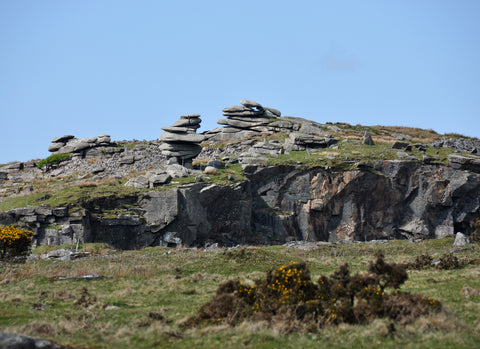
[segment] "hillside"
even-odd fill
[[[440,135],[431,130],[389,126],[365,126],[328,122],[324,124],[296,117],[282,116],[279,110],[262,106],[254,101],[242,101],[242,105],[223,109],[224,118],[217,121],[222,127],[200,134],[195,132],[202,119],[196,114],[183,116],[173,125],[165,127],[159,141],[111,141],[107,134],[81,140],[69,135],[55,138],[49,148],[53,155],[46,159],[0,165],[0,225],[16,224],[33,231],[36,245],[93,242],[104,242],[121,249],[135,249],[147,246],[202,246],[215,243],[228,246],[240,244],[277,244],[295,240],[322,241],[363,241],[381,239],[412,239],[441,238],[459,232],[471,234],[470,223],[480,216],[480,140],[453,134]]]

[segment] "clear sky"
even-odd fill
[[[328,121],[367,125],[393,125],[430,128],[440,133],[454,132],[480,138],[480,0],[387,0],[237,1],[55,0],[0,0],[0,163],[47,157],[51,138],[71,133],[79,138],[108,134],[115,140],[158,139],[163,127],[171,125],[180,115],[198,113],[202,115],[202,127],[199,132],[214,129],[224,107],[239,104],[241,99],[250,99],[282,111],[284,115],[303,117],[323,123]]]

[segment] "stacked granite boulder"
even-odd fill
[[[199,113],[181,116],[179,120],[169,127],[162,128],[165,132],[159,137],[163,142],[160,147],[161,153],[169,158],[170,163],[175,163],[180,164],[186,167],[191,167],[193,158],[194,158],[201,152],[202,148],[199,144],[206,138],[202,135],[195,132],[200,126],[201,121]]]
[[[269,133],[268,125],[272,122],[272,118],[277,118],[281,116],[281,112],[278,110],[273,108],[263,107],[261,104],[254,101],[246,100],[241,100],[241,105],[237,105],[229,107],[223,109],[223,116],[227,116],[217,121],[218,124],[227,126],[206,133],[210,140],[235,139],[240,139],[257,135],[260,133]]]
[[[79,139],[72,135],[66,135],[59,137],[53,138],[51,142],[54,143],[49,146],[48,151],[54,154],[72,153],[72,155],[79,155],[84,156],[88,153],[93,153],[97,154],[97,152],[92,152],[91,150],[101,147],[112,147],[110,135],[101,135],[94,137]]]

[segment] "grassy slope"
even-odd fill
[[[290,249],[280,246],[245,248],[228,251],[205,252],[197,250],[177,249],[168,254],[166,248],[149,248],[139,251],[116,252],[107,257],[93,257],[75,261],[37,261],[0,267],[0,330],[34,335],[74,346],[93,348],[129,348],[176,347],[224,348],[227,342],[230,347],[273,348],[279,347],[300,348],[337,347],[341,348],[372,347],[386,348],[409,347],[435,348],[458,347],[471,348],[477,346],[480,339],[478,315],[480,308],[480,265],[475,263],[454,271],[429,270],[409,272],[410,278],[401,289],[438,298],[448,309],[448,315],[441,315],[435,318],[419,319],[412,325],[397,325],[394,337],[388,335],[388,321],[378,320],[367,326],[340,325],[324,328],[317,334],[282,334],[264,324],[246,323],[234,329],[222,324],[183,331],[179,325],[213,295],[218,285],[232,277],[247,281],[263,276],[265,271],[293,261],[307,260],[314,281],[322,274],[330,274],[346,261],[350,264],[352,271],[365,271],[376,249],[384,249],[388,261],[407,262],[426,252],[437,258],[451,249],[453,239],[431,240],[415,244],[404,241],[396,241],[386,245],[365,244],[324,246],[312,251]],[[54,276],[78,276],[92,273],[113,277],[92,281],[54,280]],[[480,248],[476,248],[455,254],[460,258],[478,259]],[[105,310],[106,305],[117,305],[119,309]],[[81,297],[83,287],[87,289],[90,296]],[[468,295],[468,288],[477,290],[477,295]],[[101,250],[99,246],[86,245],[91,250]]]

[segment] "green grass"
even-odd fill
[[[343,325],[327,327],[316,333],[283,333],[268,327],[266,323],[244,323],[234,329],[223,324],[185,330],[180,325],[214,295],[219,284],[229,279],[238,279],[247,283],[263,276],[266,271],[294,261],[306,261],[312,273],[312,280],[316,281],[320,275],[329,275],[343,263],[349,262],[352,272],[365,272],[377,249],[384,249],[387,261],[410,262],[417,256],[427,252],[436,259],[452,249],[452,238],[440,240],[430,240],[414,244],[406,241],[394,241],[387,245],[358,244],[322,246],[314,250],[289,249],[282,246],[248,247],[225,251],[220,250],[207,252],[195,249],[172,249],[152,247],[137,251],[108,252],[108,245],[86,244],[80,247],[93,253],[110,253],[107,257],[97,256],[74,261],[30,261],[24,265],[0,265],[0,331],[16,332],[54,340],[66,345],[87,348],[185,348],[193,346],[203,348],[245,347],[250,348],[313,348],[324,347],[357,348],[361,347],[388,348],[406,347],[415,348],[476,347],[480,338],[478,316],[480,309],[480,296],[464,294],[464,287],[480,290],[480,265],[474,263],[457,270],[441,270],[433,269],[409,271],[409,277],[402,290],[438,298],[448,309],[447,315],[440,314],[434,318],[421,318],[411,325],[397,324],[394,336],[388,336],[388,321],[379,319],[368,325]],[[97,280],[55,280],[54,276],[76,276],[96,273],[111,277]],[[459,259],[478,260],[480,248],[476,247],[456,254]],[[44,253],[54,247],[37,247],[35,253]],[[88,289],[87,304],[82,303],[83,288]],[[105,310],[106,305],[120,307],[113,310]]]

